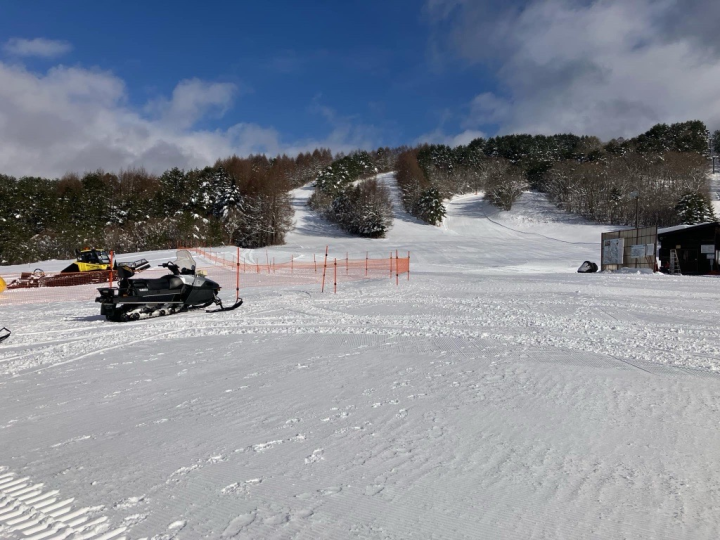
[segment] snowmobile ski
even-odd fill
[[[219,299],[216,303],[220,307],[218,309],[206,310],[206,313],[215,313],[235,310],[243,304],[243,298],[239,298],[233,305],[228,307],[224,307],[222,303]]]
[[[4,327],[0,329],[0,343],[1,343],[6,340],[12,333],[8,328]]]

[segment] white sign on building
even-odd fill
[[[646,250],[646,246],[644,244],[640,245],[632,245],[630,249],[631,249],[630,257],[633,258],[641,258],[645,257]]]
[[[603,242],[603,264],[609,265],[614,264],[618,265],[623,264],[624,238],[616,238],[614,239],[608,239]]]

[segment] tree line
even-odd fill
[[[280,244],[292,226],[293,213],[289,196],[290,190],[313,180],[334,158],[329,150],[320,149],[294,157],[280,156],[270,159],[264,156],[232,157],[218,161],[211,167],[186,171],[174,168],[158,176],[137,168],[110,174],[101,170],[80,175],[68,174],[59,179],[31,177],[15,178],[0,174],[0,264],[14,264],[47,259],[63,259],[72,257],[75,249],[84,246],[108,247],[121,252],[128,252],[172,248],[181,245],[206,245],[229,244],[249,248]]]
[[[524,190],[533,189],[543,192],[561,208],[598,222],[623,225],[634,225],[636,217],[641,225],[667,226],[715,219],[710,201],[708,180],[709,132],[701,121],[658,125],[630,140],[615,139],[603,144],[597,137],[562,134],[548,136],[520,134],[475,139],[467,145],[452,148],[444,145],[426,145],[400,152],[396,165],[398,181],[406,211],[431,224],[438,224],[445,215],[443,200],[455,195],[483,191],[490,202],[507,211]],[[712,136],[720,151],[720,130]]]
[[[123,252],[172,248],[181,245],[236,245],[247,248],[281,244],[292,225],[293,214],[289,191],[314,181],[310,207],[351,234],[372,238],[383,237],[392,224],[392,206],[388,189],[374,178],[379,173],[395,170],[405,209],[427,223],[438,224],[445,216],[444,200],[458,194],[483,191],[490,202],[507,211],[524,190],[533,189],[546,193],[559,207],[598,222],[632,226],[637,218],[641,225],[663,226],[714,220],[707,179],[709,150],[720,151],[720,130],[714,133],[708,147],[709,133],[702,121],[691,121],[669,125],[659,124],[631,140],[616,139],[603,143],[594,136],[516,134],[476,140],[454,148],[443,145],[390,148],[333,156],[330,150],[320,149],[294,157],[234,156],[217,161],[212,167],[184,171],[174,168],[156,176],[138,168],[112,173],[100,170],[80,175],[70,173],[58,179],[0,176],[0,264],[16,264],[38,260],[71,258],[76,248],[84,246],[108,247]]]

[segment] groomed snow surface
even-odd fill
[[[244,290],[245,306],[234,312],[212,315],[193,313],[123,324],[104,322],[94,302],[0,306],[0,322],[14,331],[0,353],[0,538],[31,538],[27,530],[53,531],[52,537],[198,538],[543,539],[715,539],[720,534],[720,332],[720,281],[710,278],[638,274],[581,276],[574,271],[585,259],[599,262],[600,227],[562,214],[536,194],[527,193],[510,213],[499,213],[478,194],[452,200],[443,227],[425,226],[399,210],[389,238],[373,241],[347,237],[303,208],[310,187],[296,191],[296,229],[285,246],[269,250],[275,257],[321,253],[327,243],[337,255],[412,251],[411,281],[374,280],[342,284],[335,296],[312,286]],[[68,531],[78,514],[87,526],[83,533]],[[168,259],[171,252],[146,253],[156,262]],[[66,506],[44,505],[47,493]],[[396,192],[392,175],[381,177]]]

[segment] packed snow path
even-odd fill
[[[12,322],[13,336],[0,350],[0,464],[4,471],[75,499],[72,508],[92,508],[92,519],[107,517],[107,530],[133,538],[600,538],[715,539],[720,531],[720,485],[717,399],[720,382],[719,283],[716,279],[637,275],[579,275],[571,272],[585,258],[597,257],[595,226],[559,221],[531,194],[512,214],[496,214],[478,195],[452,202],[445,228],[432,228],[400,219],[379,251],[405,240],[414,255],[411,281],[396,286],[390,280],[348,284],[333,295],[302,287],[279,291],[247,290],[241,310],[219,315],[190,314],[116,325],[99,320],[97,305],[79,303],[0,308],[0,323]],[[277,254],[313,250],[328,243],[340,250],[363,252],[370,241],[295,232]]]

